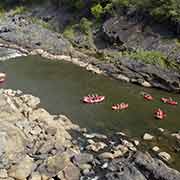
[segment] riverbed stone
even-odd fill
[[[157,155],[165,161],[169,161],[171,159],[171,155],[166,152],[161,152]]]
[[[152,86],[149,82],[145,81],[144,80],[141,84],[142,86],[147,87],[152,87]]]
[[[155,152],[157,152],[161,149],[157,146],[155,146],[151,149]]]
[[[119,74],[114,77],[117,79],[119,79],[126,82],[130,82],[130,78],[127,78],[129,77],[122,75],[124,74]]]
[[[29,95],[25,94],[27,95],[21,95],[20,97],[24,103],[25,103],[30,107],[33,109],[37,108],[37,107],[40,103],[40,99],[31,95],[27,94]]]
[[[82,170],[86,170],[87,168],[89,170],[93,167],[89,164],[82,164],[78,166],[80,167],[79,168]]]
[[[114,157],[113,153],[107,152],[103,152],[105,153],[101,153],[98,157],[101,159],[113,159]]]
[[[162,132],[166,131],[162,128],[159,128],[157,129],[161,132]]]
[[[20,180],[24,180],[26,178],[31,174],[33,167],[33,159],[28,156],[27,156],[18,164],[13,166],[8,170],[8,174],[9,176]]]
[[[155,180],[163,179],[164,180],[179,180],[180,178],[180,173],[177,171],[168,167],[165,163],[160,160],[156,158],[152,158],[150,154],[146,152],[147,153],[137,152],[134,156],[134,161],[137,167],[138,166],[142,168],[140,169],[142,172],[146,174],[146,178],[149,179],[151,179],[153,176]],[[145,171],[143,172],[143,168]]]
[[[83,135],[87,138],[91,138],[89,139],[96,138],[103,139],[107,139],[107,136],[103,134],[95,133],[90,134],[84,133]]]
[[[124,155],[122,151],[120,150],[114,150],[112,151],[111,151],[113,155],[113,159],[114,158],[120,157]]]
[[[137,146],[141,143],[137,140],[135,140],[133,141],[136,146]]]
[[[11,177],[6,177],[8,178],[0,178],[0,180],[15,180],[15,179]]]
[[[121,144],[118,145],[114,147],[115,150],[119,150],[124,154],[128,152],[128,147],[125,146]]]
[[[91,150],[92,151],[97,152],[105,148],[106,147],[108,146],[104,143],[102,142],[95,142],[93,143],[92,143],[86,147],[87,150]]]
[[[176,137],[176,139],[180,140],[180,133],[172,133],[171,136]]]
[[[72,163],[70,163],[66,168],[58,173],[57,177],[62,180],[79,180],[80,178],[80,172],[79,168],[78,168]]]
[[[63,153],[61,154],[57,154],[54,156],[48,158],[46,163],[47,171],[48,173],[56,175],[54,174],[56,174],[67,166],[69,162],[69,157],[67,153]]]
[[[127,136],[125,133],[121,132],[116,132],[117,135],[126,136]]]
[[[67,130],[73,129],[76,130],[80,130],[80,127],[77,125],[72,123],[68,117],[64,115],[60,114],[61,115],[56,116],[58,115],[54,116],[54,120],[59,121],[61,125],[62,126]]]
[[[79,166],[80,165],[89,163],[93,161],[94,157],[92,154],[88,153],[81,153],[83,154],[78,154],[73,157],[73,163]]]
[[[3,178],[8,178],[8,174],[6,169],[0,169],[0,178],[5,179]]]
[[[15,91],[11,89],[6,89],[5,91],[4,89],[4,94],[8,95],[9,96],[15,96],[16,95],[16,91]]]
[[[8,166],[13,162],[15,163],[18,162],[25,153],[25,138],[22,132],[20,132],[18,128],[7,122],[0,122],[0,158],[1,162],[0,167],[1,168]]]
[[[150,140],[154,139],[154,136],[150,135],[152,134],[145,133],[143,137],[144,140]]]
[[[40,173],[36,172],[33,172],[30,177],[29,180],[41,180],[41,176]]]

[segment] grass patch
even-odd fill
[[[66,37],[68,39],[73,40],[75,36],[75,34],[73,26],[67,26],[64,31],[63,33],[64,37]]]
[[[95,48],[93,40],[92,27],[92,22],[86,18],[82,18],[79,22],[72,21],[70,25],[66,26],[63,32],[64,37],[65,37],[69,40],[70,40],[72,44],[76,47],[84,47],[86,49],[93,49]],[[77,43],[76,41],[78,36],[79,38],[80,36],[80,41]]]
[[[32,18],[31,19],[32,23],[42,26],[44,28],[51,30],[53,30],[52,26],[48,23],[40,19],[34,17]]]
[[[86,18],[82,18],[80,21],[79,26],[80,29],[83,33],[87,35],[91,32],[92,28],[92,22],[90,21]]]
[[[23,6],[16,6],[15,9],[14,9],[12,14],[13,16],[16,15],[25,13],[27,10],[27,8]]]
[[[149,51],[139,50],[141,51],[130,53],[131,54],[125,56],[128,56],[132,59],[139,61],[143,61],[144,63],[149,64],[155,65],[161,67],[163,69],[179,69],[178,65],[176,64],[175,60],[170,59],[169,60],[167,56],[162,53],[158,51]]]
[[[5,12],[4,8],[0,7],[0,18],[3,18],[5,16]]]

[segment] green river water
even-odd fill
[[[174,98],[180,103],[180,98],[179,94],[170,94],[163,91],[152,89],[148,89],[127,83],[123,83],[100,75],[96,75],[78,66],[62,61],[54,61],[35,56],[23,57],[0,62],[0,71],[6,72],[7,76],[7,81],[0,86],[4,88],[20,89],[25,93],[29,93],[34,95],[40,97],[42,106],[48,110],[52,114],[65,114],[75,123],[86,128],[92,132],[108,133],[109,134],[119,131],[126,133],[130,136],[139,138],[146,132],[153,133],[158,135],[157,128],[160,127],[172,132],[177,132],[180,128],[180,105],[173,107],[160,102],[160,97],[166,96],[170,96]],[[150,146],[158,144],[161,148],[167,150],[172,153],[177,160],[173,165],[178,169],[180,169],[180,155],[174,153],[171,147],[172,140],[164,135],[164,138],[160,138],[155,142],[149,143]],[[94,105],[89,105],[81,103],[81,98],[86,95],[91,93],[95,93],[105,95],[106,99],[103,103]],[[129,103],[129,109],[121,112],[114,112],[110,109],[113,103],[119,103],[123,101]],[[153,110],[159,107],[161,108],[167,113],[167,117],[163,121],[154,119]],[[150,102],[145,101],[140,94],[143,90],[152,94],[155,98],[155,100]]]

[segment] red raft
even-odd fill
[[[122,103],[118,104],[114,104],[112,107],[113,110],[122,110],[127,109],[129,105],[126,103]]]
[[[155,110],[154,114],[155,118],[162,120],[166,117],[166,113],[164,112],[159,108],[156,110]]]
[[[177,105],[179,103],[175,101],[171,98],[163,98],[165,97],[161,98],[161,100],[164,104],[165,103],[172,105]]]
[[[149,100],[149,101],[153,100],[153,97],[149,94],[144,94],[144,99]]]
[[[105,96],[93,95],[87,95],[89,96],[84,96],[83,98],[83,102],[88,104],[92,104],[99,103],[105,100]]]
[[[0,73],[0,83],[3,83],[5,81],[6,75],[5,73]]]

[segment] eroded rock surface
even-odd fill
[[[13,16],[9,15],[11,16],[6,17],[6,19],[1,19],[0,28],[0,38],[8,42],[11,42],[18,45],[32,50],[33,49],[43,49],[50,52],[50,53],[65,54],[70,54],[72,49],[72,47],[70,43],[62,36],[57,33],[51,31],[46,28],[44,28],[40,25],[32,23],[28,18],[29,15],[17,15]]]
[[[54,121],[54,116],[50,115],[47,111],[39,107],[40,99],[32,96],[33,95],[25,95],[17,94],[17,91],[1,90],[0,95],[0,107],[1,111],[0,120],[0,160],[1,178],[6,176],[20,180],[32,178],[45,176],[49,178],[54,177],[59,173],[65,169],[71,162],[70,161],[71,157],[75,155],[80,153],[78,146],[73,145],[71,141],[72,137],[66,130],[64,125],[65,123],[67,128],[71,129],[72,125],[67,117],[63,116],[61,123],[61,115]],[[80,128],[77,125],[76,129]],[[69,128],[67,125],[69,123]],[[79,170],[77,170],[78,175]],[[7,172],[6,174],[5,169]]]

